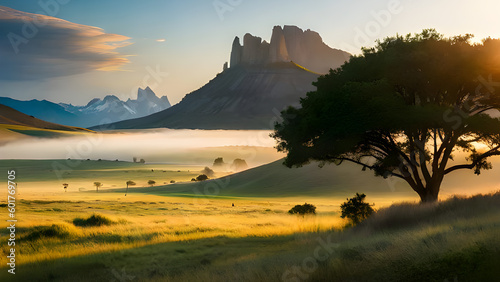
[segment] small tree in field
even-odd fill
[[[196,181],[204,181],[209,179],[207,175],[203,174],[200,175],[196,177]]]
[[[374,211],[372,207],[368,203],[364,202],[366,195],[362,194],[356,193],[356,196],[350,199],[346,199],[349,201],[343,203],[341,206],[342,213],[340,218],[348,218],[352,220],[355,225],[359,223],[371,215]]]
[[[130,180],[126,182],[126,191],[125,196],[127,195],[129,186],[133,186],[137,184],[133,181]]]
[[[314,205],[305,203],[304,205],[297,205],[288,211],[288,213],[293,214],[297,214],[302,215],[311,214],[315,215],[316,213],[316,208]]]
[[[211,168],[207,167],[206,167],[200,172],[203,174],[207,175],[208,177],[212,177],[214,176],[214,172]]]
[[[153,186],[157,183],[153,180],[149,180],[148,183],[148,185]]]
[[[215,159],[213,165],[213,167],[220,167],[225,165],[225,163],[222,157],[219,157]]]
[[[67,187],[68,189],[69,184],[65,183],[63,185],[62,183],[65,192],[67,192]]]
[[[94,186],[96,187],[96,192],[98,192],[99,188],[102,187],[103,184],[100,182],[94,182]]]

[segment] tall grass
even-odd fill
[[[467,197],[453,197],[445,201],[429,205],[403,203],[378,210],[375,214],[356,227],[340,229],[347,222],[339,220],[339,214],[334,212],[322,213],[323,205],[319,205],[317,216],[304,218],[285,214],[290,207],[289,203],[260,203],[252,201],[237,203],[237,209],[231,208],[227,201],[211,200],[199,206],[178,198],[176,202],[158,203],[129,203],[122,208],[123,203],[101,202],[95,205],[88,202],[78,203],[54,203],[66,213],[43,212],[52,216],[53,223],[73,228],[70,237],[44,236],[32,242],[32,247],[21,249],[19,268],[24,268],[30,276],[18,275],[20,279],[32,277],[49,280],[70,281],[109,280],[118,279],[115,274],[133,276],[135,281],[304,281],[452,281],[457,277],[458,281],[495,281],[500,270],[497,266],[500,260],[500,193]],[[80,211],[89,207],[103,208],[99,213],[118,224],[74,228],[70,223],[74,217],[88,218],[90,214]],[[315,250],[321,246],[320,241],[334,243],[325,260],[314,260]],[[287,275],[287,271],[299,269],[302,276]],[[38,210],[42,204],[30,203],[30,209]],[[23,234],[30,234],[36,227],[23,229]]]

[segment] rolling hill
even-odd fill
[[[322,169],[316,164],[311,164],[298,168],[287,168],[282,164],[283,160],[279,160],[274,162],[218,179],[201,182],[183,183],[147,188],[137,188],[136,192],[162,195],[209,196],[240,197],[294,197],[303,196],[320,197],[324,196],[333,197],[345,197],[354,195],[356,192],[365,193],[371,196],[413,197],[418,195],[403,183],[376,177],[369,171],[362,172],[359,166],[347,163],[340,166],[333,165],[325,165]]]
[[[70,134],[87,133],[92,131],[87,129],[62,125],[45,121],[22,113],[10,107],[0,104],[0,133],[1,131],[0,145],[4,144],[4,143],[28,136],[37,137],[58,137]]]

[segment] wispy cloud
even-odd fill
[[[155,41],[160,42],[165,42],[166,40],[162,38],[163,39],[158,39]]]
[[[117,49],[131,44],[127,36],[106,33],[102,28],[78,24],[53,17],[28,13],[0,6],[0,60],[0,80],[26,80],[47,78],[78,74],[95,70],[110,71],[119,70],[122,65],[129,63],[127,56],[120,54]]]

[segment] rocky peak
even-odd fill
[[[282,62],[289,62],[290,60],[289,55],[286,44],[285,36],[283,30],[280,26],[275,26],[273,29],[270,46],[269,53],[269,63]]]
[[[140,101],[144,100],[159,99],[149,86],[144,89],[140,88],[138,88],[138,96],[137,100],[141,100]]]
[[[322,73],[327,73],[330,68],[337,68],[350,58],[350,54],[341,50],[333,49],[324,43],[321,37],[317,32],[309,30],[304,31],[296,26],[285,25],[283,28],[280,26],[274,26],[270,42],[270,44],[258,37],[254,36],[248,33],[243,37],[243,45],[240,44],[240,39],[236,36],[233,42],[231,54],[230,67],[234,67],[238,65],[265,65],[278,62],[288,62],[292,61],[315,72]]]

